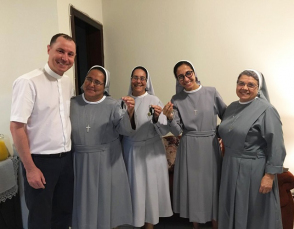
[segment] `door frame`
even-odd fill
[[[76,28],[75,20],[78,19],[91,26],[98,30],[100,35],[97,42],[97,36],[92,36],[91,34],[87,34],[87,41],[88,45],[92,47],[91,49],[87,49],[87,54],[88,58],[90,61],[88,68],[91,66],[98,63],[91,62],[91,56],[98,53],[101,53],[101,56],[99,57],[101,66],[104,66],[104,62],[103,33],[103,28],[102,24],[89,17],[89,16],[83,13],[72,6],[70,6],[70,17],[71,25],[72,37],[74,41],[76,41],[76,37],[75,26]],[[75,71],[74,73],[75,87],[76,95],[79,91],[78,74],[78,61],[76,57],[75,60],[75,68],[74,66]],[[96,45],[99,44],[98,46]]]

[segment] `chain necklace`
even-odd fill
[[[192,99],[189,95],[189,94],[191,95],[198,92],[202,87],[202,85],[200,85],[197,89],[190,91],[184,91],[188,94],[187,98],[191,104],[192,105],[195,107],[193,107],[194,115],[197,116],[197,112],[198,112],[195,106],[197,104],[199,99],[199,94],[197,95],[195,100]]]
[[[88,123],[85,128],[87,133],[91,132],[90,131],[90,127],[91,129],[90,123],[91,125],[93,124],[93,120],[95,116],[96,115],[92,115],[91,117],[92,110],[94,110],[90,108],[94,107],[90,104],[86,104],[84,107],[84,117],[86,122],[84,123]],[[88,106],[88,111],[87,109]]]
[[[84,117],[86,121],[86,123],[88,123],[85,128],[86,128],[86,132],[89,133],[90,131],[90,127],[91,129],[90,123],[92,126],[95,116],[96,115],[93,115],[91,116],[93,108],[94,107],[95,109],[95,106],[92,106],[99,103],[103,101],[106,97],[104,95],[102,99],[96,102],[90,102],[85,99],[84,94],[82,94],[83,98],[86,103],[84,106]],[[87,113],[86,109],[87,111],[87,104],[89,108],[89,110]],[[89,115],[86,114],[88,113]]]

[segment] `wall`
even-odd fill
[[[294,135],[293,131],[294,111],[293,101],[294,93],[292,87],[294,83],[294,32],[293,28],[294,20],[293,14],[294,2],[290,0],[286,0],[282,2],[275,0],[263,1],[259,0],[239,1],[232,0],[214,1],[186,0],[182,1],[174,0],[140,0],[103,0],[105,49],[106,57],[106,67],[110,70],[112,78],[110,92],[114,98],[118,98],[126,94],[128,90],[131,70],[138,65],[143,65],[149,70],[157,96],[166,104],[174,93],[175,83],[172,72],[173,66],[178,60],[187,59],[193,62],[199,78],[203,85],[215,86],[228,104],[237,99],[235,92],[235,85],[237,76],[244,68],[251,68],[259,70],[263,73],[266,79],[272,102],[279,112],[283,123],[284,136],[288,154],[284,165],[294,172]]]
[[[102,5],[102,0],[57,0],[58,20],[59,31],[61,31],[67,34],[71,35],[70,14],[70,7],[71,5],[94,20],[102,24],[103,24]],[[74,78],[74,68],[72,68],[66,73],[69,75],[73,78]]]
[[[28,0],[24,1],[20,0],[16,0],[12,1],[8,0],[1,0],[0,19],[1,23],[0,48],[1,52],[0,59],[1,66],[0,83],[1,81],[0,100],[1,111],[0,114],[0,132],[6,135],[6,144],[10,153],[13,154],[12,145],[12,140],[9,128],[12,90],[12,82],[19,76],[36,68],[44,66],[48,58],[47,51],[47,46],[53,34],[58,33],[57,7],[56,0],[48,0],[44,1],[32,0]],[[24,228],[27,228],[27,210],[25,205],[22,185],[20,185],[21,207],[22,208]],[[19,177],[22,181],[22,176]]]
[[[11,0],[1,0],[0,19],[1,23],[0,46],[1,53],[0,57],[1,69],[0,80],[1,84],[0,97],[0,104],[1,108],[0,117],[0,133],[5,134],[8,148],[10,152],[12,152],[11,145],[12,141],[9,128],[10,113],[11,105],[12,85],[13,81],[19,76],[36,68],[44,66],[44,65],[48,58],[47,51],[47,46],[53,34],[58,33],[57,7],[56,0],[45,0],[47,1],[29,0],[24,1],[20,0],[9,1]]]
[[[0,118],[0,132],[6,136],[6,144],[12,154],[12,140],[9,128],[10,111],[11,107],[12,84],[15,79],[19,76],[36,68],[44,66],[48,59],[47,50],[47,45],[54,34],[61,32],[71,35],[70,22],[70,14],[69,7],[71,3],[77,9],[87,14],[93,19],[102,23],[102,4],[101,0],[86,0],[82,1],[78,0],[28,0],[24,1],[18,0],[11,1],[7,0],[1,0],[0,17],[1,22],[0,49],[2,54],[0,57],[1,68],[0,81],[0,103],[1,107]],[[66,73],[73,78],[73,68]]]
[[[266,4],[260,0],[241,1],[227,0],[219,2],[213,1],[185,0],[180,3],[176,0],[150,0],[146,1],[128,0],[89,0],[85,1],[75,0],[24,0],[1,0],[0,17],[1,22],[0,47],[1,53],[0,60],[1,66],[0,83],[0,132],[7,136],[8,146],[10,153],[12,140],[9,129],[12,84],[15,79],[22,74],[43,65],[47,60],[46,46],[52,35],[59,32],[70,33],[69,4],[73,4],[77,9],[86,13],[91,17],[104,24],[105,58],[106,67],[110,70],[112,78],[111,87],[112,94],[116,99],[127,93],[130,74],[133,67],[140,64],[146,66],[150,72],[157,95],[165,104],[174,93],[174,80],[172,74],[172,68],[179,59],[188,59],[193,62],[202,84],[216,86],[227,104],[237,99],[234,91],[236,76],[245,68],[254,68],[263,72],[266,78],[271,97],[271,101],[280,113],[284,126],[284,135],[288,154],[284,165],[294,171],[294,138],[293,134],[294,108],[291,101],[294,96],[294,92],[291,87],[294,83],[294,71],[293,67],[294,55],[294,36],[292,10],[294,6],[294,2],[290,0],[285,0],[282,5],[279,1],[269,0]],[[67,73],[73,78],[73,70]]]
[[[71,35],[70,24],[69,4],[73,4],[75,8],[86,13],[95,20],[102,22],[102,4],[101,0],[85,0],[81,1],[73,0],[72,1],[66,0],[1,0],[0,17],[1,24],[0,27],[1,31],[0,36],[0,48],[1,52],[0,59],[0,67],[1,71],[0,78],[0,133],[5,134],[6,138],[6,144],[10,153],[13,154],[12,145],[12,140],[9,128],[12,90],[12,83],[17,77],[36,68],[44,66],[48,59],[47,50],[47,45],[54,34],[61,32],[66,33]],[[24,228],[27,228],[27,212],[24,201],[22,188],[20,185]],[[73,78],[73,71],[71,70],[66,73]]]

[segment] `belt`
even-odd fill
[[[263,149],[254,150],[253,152],[251,149],[251,151],[243,149],[241,150],[237,149],[233,149],[225,145],[225,155],[227,156],[240,158],[247,159],[257,159],[264,158],[266,157],[264,152]]]
[[[60,158],[66,156],[70,151],[66,152],[65,152],[54,154],[32,154],[31,153],[32,157],[48,158]]]
[[[131,138],[127,137],[122,138],[127,142],[128,142],[133,145],[136,146],[144,146],[150,144],[152,144],[158,141],[162,141],[161,137],[159,135],[155,135],[155,136],[149,139],[144,140],[140,141],[133,141]]]
[[[184,132],[183,130],[182,136],[188,135],[187,136],[199,137],[203,137],[214,136],[215,134],[215,130],[201,131],[191,131],[185,130]]]

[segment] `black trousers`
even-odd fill
[[[74,181],[73,168],[73,160],[72,153],[68,152],[62,157],[57,157],[53,158],[31,155],[35,164],[42,172],[46,180],[45,189],[34,189],[28,184],[24,167],[23,168],[24,184],[25,200],[29,211],[28,222],[28,229],[68,229],[71,225],[73,201],[73,185]]]

